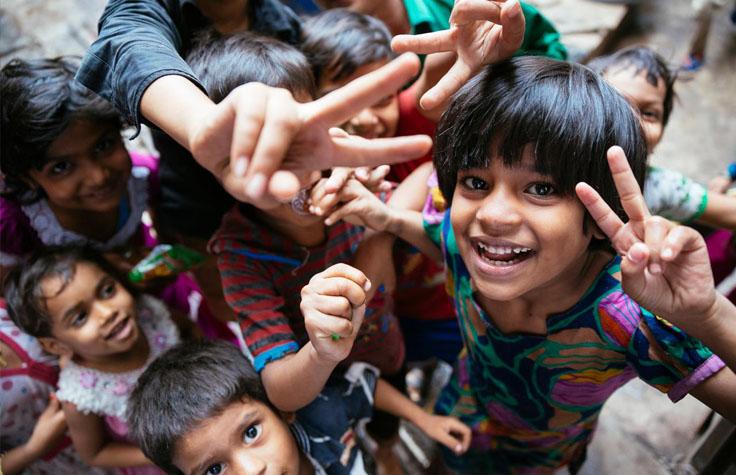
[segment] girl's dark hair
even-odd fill
[[[42,190],[32,190],[23,180],[31,168],[40,170],[47,162],[46,152],[53,141],[57,139],[74,120],[80,119],[113,124],[119,128],[123,127],[121,117],[110,104],[74,80],[79,63],[76,57],[59,57],[52,59],[25,60],[13,59],[0,70],[0,110],[2,135],[0,139],[0,169],[4,177],[2,191],[3,195],[27,202],[42,198]]]
[[[4,294],[7,302],[9,315],[16,325],[25,332],[35,337],[50,337],[52,325],[42,290],[42,283],[46,278],[54,276],[61,278],[62,286],[58,292],[62,292],[74,277],[77,264],[81,262],[91,263],[116,280],[135,297],[137,293],[124,275],[98,252],[88,247],[68,246],[58,246],[43,249],[9,271],[5,281]]]
[[[187,62],[202,83],[208,95],[214,102],[219,103],[236,87],[249,82],[259,82],[270,86],[284,88],[294,93],[307,93],[313,99],[316,89],[310,66],[302,52],[290,45],[275,39],[248,32],[241,32],[223,35],[212,29],[207,29],[198,35],[190,52],[187,57]]]
[[[657,53],[650,47],[638,45],[620,50],[612,54],[595,58],[588,63],[589,67],[603,76],[613,69],[620,69],[633,68],[635,76],[645,71],[647,82],[656,88],[660,78],[665,86],[665,95],[663,105],[663,125],[666,125],[672,110],[675,95],[674,86],[677,76],[676,71],[672,70],[662,56]]]
[[[260,402],[275,410],[268,400],[260,379],[252,365],[234,345],[220,341],[181,344],[169,350],[153,361],[140,377],[129,399],[127,410],[127,418],[131,433],[145,455],[166,472],[172,474],[182,473],[172,462],[177,442],[200,423],[223,412],[230,404],[240,400],[247,400]]]
[[[302,32],[302,49],[312,66],[317,85],[324,80],[340,81],[352,75],[358,68],[371,63],[393,59],[396,55],[391,48],[391,35],[384,23],[377,18],[341,8],[327,10],[306,20]]]
[[[626,220],[606,159],[607,149],[614,145],[622,146],[640,186],[644,180],[647,151],[640,123],[626,100],[593,71],[581,65],[534,56],[511,59],[488,67],[468,82],[456,95],[442,117],[437,130],[434,157],[440,188],[447,202],[451,203],[459,170],[488,167],[496,156],[508,167],[521,162],[525,148],[531,147],[537,173],[552,176],[558,192],[566,196],[575,196],[574,186],[581,180],[591,185],[622,219]]]

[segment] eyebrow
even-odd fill
[[[247,412],[242,416],[241,421],[236,428],[235,433],[241,435],[245,430],[252,422],[252,421],[258,417],[258,410],[254,409]],[[198,474],[203,472],[212,462],[211,461],[212,457],[208,454],[207,454],[203,462],[198,463],[193,470],[188,473],[191,475]]]

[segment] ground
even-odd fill
[[[655,164],[675,169],[701,182],[723,173],[730,162],[736,160],[736,94],[736,33],[728,18],[731,4],[715,15],[704,68],[696,74],[677,82],[678,98],[663,140],[652,158]],[[582,469],[583,474],[647,474],[690,473],[683,460],[693,443],[696,431],[709,412],[707,408],[689,396],[674,406],[667,397],[638,381],[627,385],[608,401],[601,415],[599,428],[590,447],[588,459]],[[0,5],[0,65],[15,57],[37,57],[70,54],[81,55],[95,36],[97,21],[105,4],[103,0],[4,0]],[[676,66],[684,58],[693,29],[693,11],[688,0],[652,1],[635,5],[607,46],[613,48],[636,43],[652,45]],[[610,13],[583,14],[590,11],[601,12],[600,6],[585,0],[537,0],[538,7],[557,16],[562,32],[568,35],[577,28],[588,36],[573,48],[576,57],[583,57],[599,43],[604,34],[595,29],[595,25],[615,25],[619,18],[599,17]],[[561,1],[574,6],[560,8]],[[584,18],[586,27],[580,26]]]

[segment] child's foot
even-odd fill
[[[699,71],[702,67],[704,62],[704,58],[691,54],[689,54],[685,59],[681,65],[680,68],[681,71],[690,72],[695,72]]]

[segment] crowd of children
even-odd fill
[[[638,45],[592,61],[589,66],[569,62],[554,26],[533,7],[517,0],[502,2],[443,1],[351,2],[302,19],[277,0],[192,1],[111,1],[100,19],[100,35],[81,62],[73,58],[13,60],[0,70],[2,104],[0,254],[3,293],[0,308],[0,473],[343,474],[398,473],[391,450],[400,418],[411,423],[443,449],[432,467],[440,473],[552,473],[563,467],[579,471],[605,401],[627,381],[638,377],[676,401],[689,394],[736,422],[736,307],[714,287],[736,262],[731,232],[736,228],[736,198],[723,186],[711,190],[674,171],[648,165],[648,156],[661,139],[673,107],[675,76],[655,50]],[[434,407],[422,408],[404,394],[407,367],[434,358],[454,365]],[[151,124],[160,158],[127,152],[120,129]],[[194,268],[171,253],[153,258],[163,242],[198,255]]]

